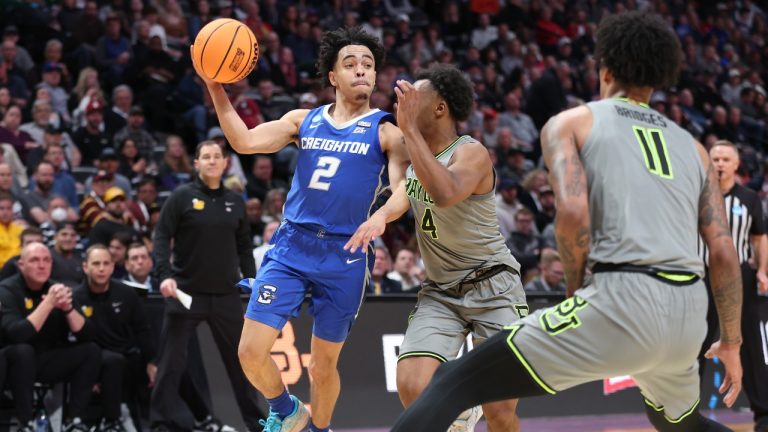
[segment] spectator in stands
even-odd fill
[[[392,261],[389,252],[385,246],[377,246],[374,248],[375,254],[375,259],[369,284],[365,292],[377,296],[384,294],[401,293],[402,289],[400,282],[391,279],[387,276],[392,270]]]
[[[257,101],[265,121],[272,121],[280,118],[284,112],[285,106],[275,101],[274,94],[274,83],[269,79],[262,79],[258,84],[257,90],[259,97]]]
[[[530,270],[535,269],[538,261],[541,250],[544,246],[543,239],[535,231],[535,226],[534,213],[525,206],[516,212],[515,217],[515,227],[507,238],[507,246],[521,265],[521,273],[525,280],[525,273]]]
[[[34,242],[43,243],[43,235],[40,229],[36,227],[26,227],[20,232],[21,250],[27,245]],[[7,260],[0,271],[0,281],[8,278],[18,273],[18,267],[17,265],[20,255],[16,255]]]
[[[126,126],[115,134],[114,139],[115,148],[127,138],[131,138],[135,143],[141,155],[146,158],[151,158],[153,153],[154,147],[158,144],[152,135],[144,128],[144,110],[139,106],[133,106],[130,110]]]
[[[250,87],[246,79],[233,83],[229,87],[229,95],[231,102],[237,113],[249,129],[250,129],[264,122],[264,120],[259,107],[255,100],[250,97]]]
[[[119,173],[120,163],[118,154],[114,148],[110,147],[107,147],[101,150],[97,164],[99,171],[103,171],[114,178],[113,179],[114,185],[124,190],[128,194],[130,194],[132,190],[132,183],[127,177]],[[92,189],[93,177],[87,179],[84,185],[86,193]]]
[[[9,193],[0,192],[0,266],[3,266],[7,261],[21,252],[21,234],[24,228],[13,220],[13,198]]]
[[[106,31],[96,44],[95,57],[97,66],[104,74],[105,78],[111,87],[121,82],[127,67],[132,57],[130,41],[121,33],[121,23],[118,15],[110,15],[106,21]]]
[[[247,192],[249,197],[254,197],[264,202],[267,194],[270,190],[277,188],[288,188],[284,181],[273,178],[273,165],[272,158],[268,155],[256,155],[253,160],[253,164],[251,172],[247,179]]]
[[[68,93],[61,85],[63,68],[61,64],[53,62],[46,62],[42,68],[42,81],[36,88],[43,88],[47,90],[51,99],[51,108],[66,124],[70,123],[71,117],[67,107]]]
[[[734,104],[738,102],[740,97],[740,92],[742,87],[741,76],[741,72],[736,68],[731,68],[728,73],[728,80],[721,85],[720,90],[720,94],[724,101],[729,104]]]
[[[43,232],[43,243],[49,246],[53,244],[53,240],[57,226],[68,222],[75,223],[77,219],[68,220],[69,215],[76,213],[69,205],[66,199],[62,196],[57,195],[53,195],[48,202],[48,207],[46,208],[47,220],[39,225],[40,230]]]
[[[78,237],[74,223],[65,222],[57,225],[55,229],[55,234],[53,238],[53,245],[50,249],[52,260],[52,278],[63,283],[68,286],[78,286],[83,280],[83,263],[80,251],[77,248]]]
[[[86,109],[89,103],[93,100],[98,100],[103,106],[106,102],[104,94],[100,84],[98,71],[91,67],[85,67],[80,71],[77,82],[72,91],[69,98],[68,106],[72,113],[72,122],[75,127],[82,127],[86,124],[85,115]]]
[[[19,200],[19,194],[18,192],[21,188],[18,183],[14,178],[13,173],[9,164],[3,161],[2,153],[0,151],[0,192],[9,194],[13,200],[13,204],[12,208],[13,212],[14,220],[22,220],[21,210],[23,206]]]
[[[510,178],[501,178],[497,189],[496,208],[500,231],[504,238],[508,238],[516,226],[515,221],[515,216],[517,212],[523,208],[523,206],[518,199],[519,185],[516,181]]]
[[[131,243],[135,242],[135,238],[127,231],[119,231],[113,235],[112,239],[108,242],[108,248],[113,259],[114,266],[113,277],[117,279],[125,279],[127,276],[126,264],[127,256],[127,250]]]
[[[83,199],[80,204],[80,217],[78,230],[82,235],[86,235],[97,222],[103,218],[106,212],[105,208],[104,197],[106,191],[113,186],[114,180],[114,176],[103,170],[99,170],[91,179],[91,190]]]
[[[65,197],[71,206],[76,209],[79,204],[79,200],[77,196],[76,182],[68,170],[63,147],[58,143],[56,139],[50,140],[50,142],[46,145],[43,160],[51,165],[54,171],[53,185],[51,189],[51,193]],[[52,127],[46,133],[47,136],[60,137],[59,130]],[[34,177],[31,183],[31,187],[35,187]]]
[[[42,146],[44,143],[43,136],[45,131],[51,123],[52,111],[50,103],[48,100],[38,99],[32,104],[32,121],[22,124],[19,128],[20,130],[25,132],[31,136],[35,142]]]
[[[491,20],[489,15],[484,13],[479,15],[477,19],[478,21],[474,29],[472,30],[470,39],[471,45],[481,51],[496,41],[499,35],[498,28],[494,25],[491,24]]]
[[[544,184],[539,187],[537,195],[539,207],[538,211],[536,214],[536,225],[538,232],[543,233],[546,227],[554,222],[556,212],[554,192],[549,184]]]
[[[104,195],[104,201],[106,205],[106,211],[103,218],[96,223],[89,233],[89,245],[97,244],[108,245],[117,233],[126,231],[134,242],[138,237],[138,233],[132,228],[132,220],[126,220],[127,211],[126,206],[126,195],[124,191],[117,186],[113,186],[106,191]]]
[[[21,124],[22,114],[20,107],[15,105],[11,105],[6,112],[0,124],[0,143],[6,143],[11,144],[21,159],[22,163],[26,163],[26,156],[29,150],[40,145],[27,133],[20,129]]]
[[[69,384],[68,406],[65,412],[67,417],[63,423],[62,431],[90,431],[81,419],[84,415],[90,399],[93,386],[96,382],[101,361],[100,349],[95,343],[87,342],[82,331],[86,320],[72,305],[72,293],[70,288],[60,283],[54,283],[50,281],[52,261],[49,249],[40,243],[32,243],[23,248],[18,264],[19,274],[0,282],[0,302],[3,306],[2,329],[7,341],[14,344],[29,344],[34,350],[34,360],[27,365],[34,372],[30,374],[37,380],[50,383],[64,382]],[[14,403],[28,408],[30,419],[32,408],[32,383],[28,383],[27,393]],[[71,342],[70,333],[77,342]]]
[[[273,221],[266,224],[262,232],[261,238],[263,242],[260,246],[256,247],[253,251],[253,257],[255,261],[256,268],[257,272],[261,266],[265,254],[267,250],[271,249],[272,245],[270,243],[272,237],[274,233],[280,225],[280,222],[276,221]]]
[[[27,49],[23,46],[19,45],[19,41],[20,37],[18,29],[15,25],[7,25],[3,31],[2,40],[3,44],[7,43],[13,46],[15,51],[13,54],[13,65],[26,74],[30,73],[34,68],[35,64]]]
[[[72,138],[79,149],[82,156],[82,165],[87,166],[93,166],[103,149],[112,145],[112,141],[110,135],[105,132],[105,127],[103,115],[103,104],[96,99],[90,101],[86,108],[86,125],[77,129]]]
[[[524,150],[529,149],[533,149],[534,144],[538,141],[539,133],[530,116],[521,111],[520,99],[516,91],[509,91],[504,98],[505,111],[499,114],[498,123],[498,127],[508,127],[516,139],[525,144]]]
[[[0,112],[3,116],[11,103],[22,107],[26,107],[29,101],[29,90],[24,79],[14,74],[9,74],[8,65],[3,58],[0,58],[0,88],[4,88],[7,89],[10,99],[1,106],[0,107]]]
[[[210,3],[206,0],[199,0],[194,3],[196,6],[194,13],[188,16],[188,33],[190,38],[194,39],[201,28],[214,19],[211,14]],[[260,42],[262,40],[257,38]]]
[[[31,224],[38,225],[50,220],[50,216],[46,210],[49,208],[49,201],[55,195],[52,191],[54,183],[55,170],[52,164],[46,161],[42,161],[37,167],[33,176],[32,189],[21,196],[22,210],[25,219]],[[77,212],[70,208],[67,214],[66,220],[75,222],[78,218]]]
[[[257,198],[248,198],[245,203],[246,209],[246,215],[250,226],[250,230],[253,241],[253,246],[257,247],[267,242],[261,237],[266,224],[262,219],[262,202]]]
[[[74,21],[74,25],[72,29],[72,35],[74,46],[88,44],[87,50],[95,50],[98,39],[104,35],[104,24],[100,19],[98,15],[98,3],[94,0],[87,0],[83,12]]]
[[[387,273],[387,277],[392,280],[400,283],[402,292],[416,292],[420,289],[421,279],[419,276],[422,270],[416,264],[415,254],[411,249],[403,248],[397,252],[392,271]]]
[[[541,75],[541,77],[533,82],[528,92],[527,103],[527,112],[531,117],[537,129],[541,129],[547,120],[567,107],[566,91],[563,85],[564,81],[569,78],[570,69],[567,64],[560,63],[556,66],[548,69]]]
[[[123,282],[133,287],[139,287],[153,293],[159,293],[159,281],[151,276],[154,264],[152,258],[146,245],[142,243],[135,242],[130,244],[127,251],[126,267],[127,275]]]
[[[111,100],[112,104],[110,108],[104,115],[105,126],[108,131],[113,134],[122,129],[127,125],[130,109],[133,103],[133,92],[131,88],[124,83],[115,87],[112,92]]]
[[[130,138],[125,138],[118,146],[119,154],[118,159],[119,167],[117,173],[132,182],[135,179],[144,177],[150,169],[150,165],[145,157],[140,154],[135,142]]]
[[[263,220],[267,222],[274,221],[283,221],[282,213],[286,198],[286,190],[282,188],[276,188],[268,191],[265,197],[264,204]]]
[[[136,200],[128,203],[128,210],[136,224],[134,228],[145,237],[149,238],[155,225],[156,219],[159,215],[160,204],[158,202],[157,182],[154,177],[147,176],[140,178],[136,184]]]
[[[164,190],[173,191],[177,187],[192,180],[193,169],[191,161],[183,143],[180,137],[173,135],[169,135],[166,140],[166,149],[159,172],[159,178],[161,186]]]
[[[541,254],[541,258],[538,265],[539,271],[539,276],[527,283],[524,288],[526,292],[547,292],[565,293],[564,275],[564,271],[559,254],[555,251],[550,249],[544,249]]]
[[[133,400],[137,399],[136,393],[154,384],[157,368],[154,362],[155,350],[149,321],[139,298],[134,289],[112,278],[114,266],[110,253],[103,244],[90,246],[86,252],[83,268],[86,277],[85,281],[74,290],[73,301],[76,307],[86,317],[83,332],[87,332],[101,349],[101,366],[100,371],[102,420],[98,430],[104,432],[125,432],[122,423],[120,406],[125,392]],[[136,424],[136,428],[140,430],[142,425]]]
[[[522,149],[516,148],[512,148],[506,152],[506,156],[503,160],[503,165],[499,173],[502,176],[509,177],[515,179],[522,179],[530,170],[534,168],[534,164],[531,160],[526,158],[525,153]]]

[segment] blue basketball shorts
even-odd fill
[[[312,229],[285,221],[281,225],[270,240],[273,247],[268,251],[252,285],[251,295],[245,317],[280,330],[291,317],[297,317],[306,294],[310,294],[310,313],[314,316],[313,336],[332,342],[344,342],[362,304],[375,256],[372,251],[364,250],[352,254],[342,249],[349,237],[327,235],[322,230]]]

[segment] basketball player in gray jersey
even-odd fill
[[[583,383],[619,375],[632,375],[640,388],[648,417],[656,430],[700,432],[730,430],[698,413],[699,385],[697,354],[706,330],[707,295],[702,281],[704,267],[696,252],[698,232],[709,247],[712,291],[720,320],[720,340],[713,344],[707,355],[719,357],[727,370],[720,390],[728,407],[734,403],[741,389],[740,344],[741,275],[715,171],[704,148],[687,133],[647,105],[653,90],[674,84],[681,59],[679,43],[672,29],[658,16],[633,12],[609,16],[602,21],[597,35],[596,57],[600,62],[600,89],[603,100],[565,111],[551,119],[542,131],[542,148],[557,201],[556,237],[566,274],[568,299],[556,306],[540,310],[499,333],[462,358],[442,365],[425,391],[395,424],[393,431],[443,432],[460,411],[484,402],[554,393]],[[587,264],[595,275],[589,285],[581,289]]]
[[[496,178],[490,157],[482,144],[469,136],[457,136],[457,122],[466,119],[471,110],[473,98],[472,86],[457,68],[439,64],[421,72],[414,84],[398,80],[395,91],[398,97],[397,117],[412,164],[407,170],[405,190],[394,191],[404,198],[397,209],[384,207],[362,226],[349,243],[355,248],[371,239],[370,230],[383,231],[384,221],[398,217],[411,207],[417,221],[416,234],[427,277],[420,292],[417,305],[411,317],[400,352],[397,370],[398,393],[404,406],[409,406],[424,389],[440,364],[455,359],[468,335],[477,343],[481,343],[527,314],[528,309],[519,273],[520,266],[508,249],[499,230],[494,197]],[[516,399],[482,405],[491,432],[518,431],[519,427],[515,413]],[[472,430],[480,415],[479,409],[474,408],[459,415],[448,430],[452,432]]]

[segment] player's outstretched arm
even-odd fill
[[[720,323],[720,340],[714,343],[705,355],[708,359],[716,356],[722,360],[726,370],[725,377],[719,390],[721,394],[727,392],[724,398],[725,404],[730,407],[736,400],[741,389],[742,373],[739,352],[742,341],[741,330],[742,280],[738,260],[727,220],[723,197],[719,187],[719,180],[712,165],[708,154],[701,144],[696,144],[706,172],[702,192],[699,199],[699,231],[709,250],[709,275],[712,292]]]
[[[234,108],[222,84],[210,80],[202,73],[194,59],[194,46],[190,46],[190,52],[194,68],[200,78],[205,84],[210,94],[221,127],[228,141],[235,151],[242,154],[265,153],[275,153],[290,143],[296,140],[300,126],[309,111],[305,110],[294,110],[287,113],[280,119],[265,123],[249,130]]]
[[[485,193],[489,190],[479,191],[481,183],[491,175],[492,163],[487,151],[481,143],[477,142],[464,145],[454,153],[452,163],[447,167],[441,164],[432,153],[416,123],[421,105],[420,94],[410,82],[400,80],[395,89],[398,98],[397,111],[398,125],[402,131],[406,148],[417,177],[437,207],[450,207],[462,201],[474,193]]]
[[[556,197],[557,215],[555,222],[555,232],[558,249],[564,266],[566,285],[566,294],[569,298],[583,284],[590,241],[590,225],[588,205],[587,176],[581,161],[577,139],[586,135],[583,129],[589,130],[592,125],[592,115],[588,108],[580,107],[563,112],[549,120],[541,132],[541,146],[545,163],[549,170],[549,180]]]
[[[409,163],[407,154],[400,129],[390,123],[385,123],[380,128],[379,135],[383,150],[388,154],[388,174],[392,190],[392,194],[385,204],[374,213],[367,221],[360,225],[354,234],[343,248],[353,253],[358,249],[362,248],[384,232],[386,224],[400,218],[410,207],[405,190],[405,172]]]

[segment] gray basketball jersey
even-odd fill
[[[644,104],[639,106],[618,97],[587,104],[593,115],[593,127],[581,151],[581,159],[587,173],[591,230],[590,266],[596,263],[623,263],[691,273],[703,276],[704,266],[697,252],[699,199],[706,181],[706,173],[692,136],[661,114]]]
[[[416,177],[412,165],[406,171],[406,190],[416,221],[416,235],[428,279],[444,289],[449,288],[466,279],[471,279],[473,271],[504,263],[519,272],[520,266],[507,247],[499,229],[493,190],[483,195],[473,195],[450,207],[438,208]],[[467,136],[462,136],[435,157],[442,165],[447,166],[457,148],[474,140]]]

